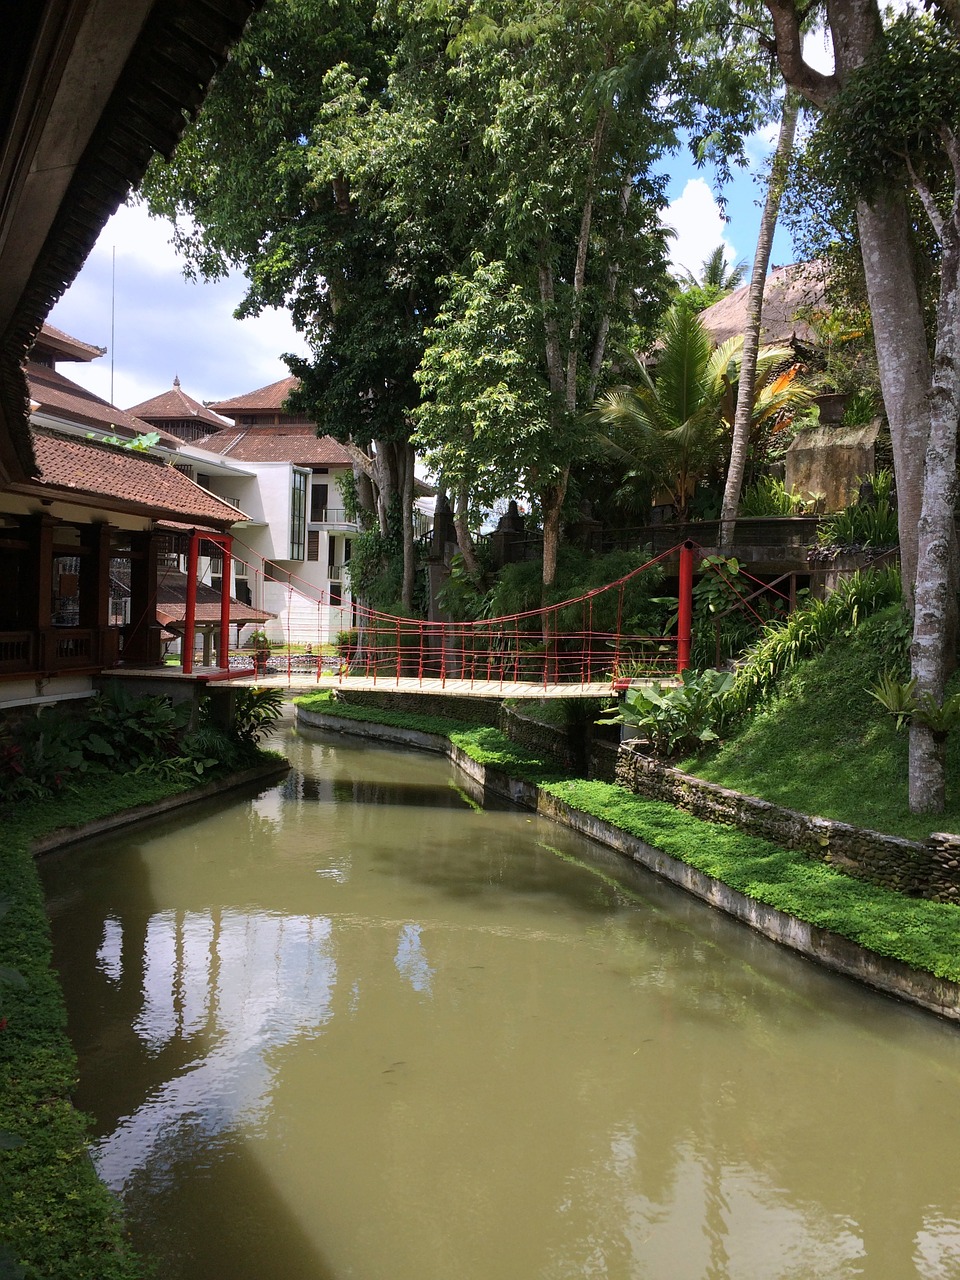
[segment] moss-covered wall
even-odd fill
[[[619,750],[615,781],[636,793],[667,802],[707,820],[733,825],[784,847],[799,850],[867,882],[887,887],[908,895],[939,901],[960,902],[960,837],[948,834],[935,835],[925,842],[913,841],[802,813],[698,779],[644,755],[627,743]]]

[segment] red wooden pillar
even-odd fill
[[[192,675],[194,658],[198,567],[200,536],[197,530],[192,530],[189,547],[185,611],[182,662],[183,674]]]
[[[220,625],[217,649],[217,664],[219,668],[225,670],[229,668],[230,587],[231,577],[232,549],[232,537],[226,535],[219,539],[222,552]]]
[[[678,673],[683,671],[689,666],[692,634],[692,597],[695,544],[688,539],[681,545],[679,563],[678,641],[677,668]]]

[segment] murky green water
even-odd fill
[[[800,961],[588,842],[520,811],[479,811],[455,785],[449,766],[430,757],[344,744],[318,735],[288,741],[299,773],[255,799],[233,799],[45,861],[44,873],[81,1071],[78,1104],[96,1117],[96,1158],[104,1179],[122,1195],[138,1244],[158,1257],[163,1280],[556,1280],[585,1277],[667,1280],[960,1277],[960,1032]]]

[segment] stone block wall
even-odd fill
[[[499,701],[487,698],[417,693],[392,693],[388,691],[356,690],[336,688],[334,700],[349,704],[413,714],[459,720],[472,725],[496,725],[499,707]]]
[[[555,761],[563,769],[572,770],[577,767],[577,752],[566,726],[547,725],[528,716],[516,709],[501,704],[499,711],[499,728],[513,743],[535,754]]]
[[[896,890],[907,895],[939,901],[960,902],[960,836],[940,832],[924,842],[908,840],[795,811],[697,779],[641,753],[630,744],[623,744],[617,756],[616,783],[638,794],[667,802],[706,820],[732,825],[784,847],[798,850],[862,880]]]

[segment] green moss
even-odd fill
[[[466,722],[450,717],[424,715],[416,713],[399,712],[353,702],[349,703],[337,700],[331,691],[318,691],[295,699],[295,705],[309,711],[333,715],[346,719],[408,729],[445,736],[455,731],[469,728]]]
[[[70,1103],[77,1072],[76,1057],[66,1035],[66,1010],[52,963],[50,936],[40,881],[31,851],[31,841],[56,829],[77,826],[192,789],[183,780],[163,780],[153,775],[90,775],[55,800],[22,805],[4,816],[4,837],[0,845],[0,964],[20,973],[25,984],[1,983],[0,1082],[0,1172],[0,1276],[24,1274],[30,1280],[132,1280],[143,1275],[143,1266],[124,1237],[117,1201],[98,1178],[87,1152],[87,1122]]]
[[[951,980],[960,982],[960,953],[956,944],[960,931],[960,906],[914,899],[852,879],[827,866],[727,826],[705,822],[661,802],[646,800],[609,783],[568,780],[545,784],[544,790],[583,812],[617,826],[649,844],[761,902],[846,937],[875,952]]]
[[[486,727],[453,731],[448,735],[451,741],[477,763],[500,770],[515,778],[534,783],[557,779],[567,776],[563,771],[558,770],[555,764],[518,746],[497,729]]]

